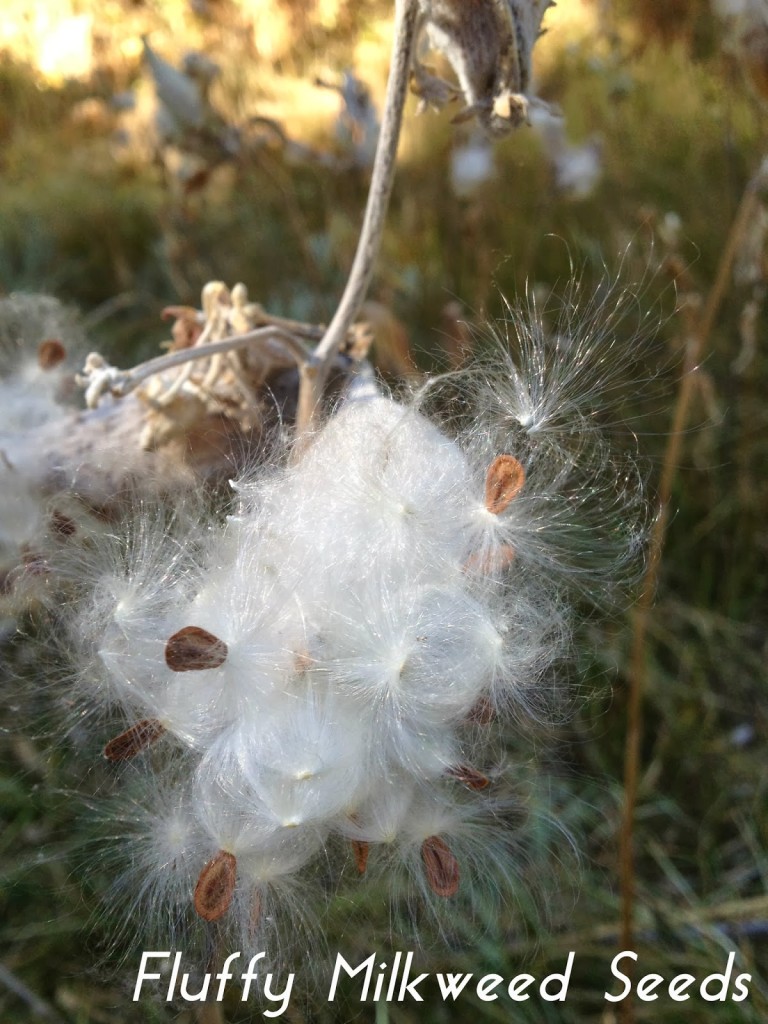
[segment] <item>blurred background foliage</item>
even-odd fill
[[[382,0],[5,0],[0,13],[0,293],[43,290],[81,308],[94,345],[122,366],[153,352],[166,335],[158,310],[171,303],[197,304],[206,280],[242,281],[269,312],[327,322],[351,264],[368,181],[364,120],[344,120],[342,94],[315,81],[341,85],[346,69],[371,91],[367,112],[380,111],[391,39],[391,4]],[[562,291],[576,267],[588,286],[609,275],[636,289],[638,311],[657,324],[654,410],[634,425],[652,493],[669,430],[685,338],[685,320],[675,312],[680,293],[708,295],[743,189],[766,155],[766,109],[705,0],[559,0],[535,54],[538,93],[563,111],[565,133],[553,147],[544,133],[527,127],[489,148],[447,113],[419,115],[409,106],[390,218],[372,298],[422,369],[450,365],[453,343],[470,344],[457,319],[493,318],[503,313],[503,298]],[[637,1003],[637,1021],[763,1021],[768,1014],[768,794],[766,682],[768,570],[765,312],[762,308],[765,257],[757,217],[749,266],[730,281],[698,379],[673,495],[673,513],[647,645],[649,672],[636,837],[640,972],[708,974],[724,967],[730,949],[753,979],[747,1003]],[[586,698],[570,721],[550,735],[546,752],[549,806],[575,834],[582,862],[574,885],[570,859],[540,867],[546,915],[520,904],[464,946],[460,921],[448,947],[438,941],[420,953],[420,970],[456,969],[504,975],[561,970],[567,950],[577,949],[577,967],[566,1004],[441,1002],[388,1007],[392,1022],[494,1019],[612,1022],[614,1009],[602,1000],[618,938],[617,831],[621,813],[630,614],[588,626],[581,680]],[[0,773],[0,1018],[5,1021],[117,1022],[194,1019],[190,1009],[130,1001],[136,951],[123,969],[103,952],[110,921],[92,915],[107,884],[106,867],[81,867],[89,820],[69,791],[68,754],[33,736],[11,712]],[[143,35],[159,57],[178,69],[189,50],[216,63],[205,104],[213,135],[158,131],[156,89],[143,56]],[[385,898],[374,894],[354,911],[338,906],[326,926],[329,948],[362,955],[377,947],[409,948],[390,933]],[[340,999],[333,1007],[316,1001],[297,994],[286,1020],[374,1020],[375,1008]],[[592,170],[573,181],[558,159],[578,151]],[[382,345],[383,368],[403,369],[397,358]],[[95,769],[86,786],[97,792],[103,781]]]

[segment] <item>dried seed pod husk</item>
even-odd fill
[[[460,871],[458,862],[443,839],[438,836],[431,836],[422,843],[421,851],[428,883],[432,891],[440,897],[447,898],[454,896],[458,892]]]
[[[464,764],[460,764],[452,767],[447,770],[446,774],[473,790],[478,791],[485,789],[490,783],[490,779],[482,773],[468,765]]]
[[[195,626],[189,626],[181,629],[172,635],[165,644],[165,662],[172,671],[178,672],[208,670],[220,667],[226,660],[228,652],[226,643],[205,629]]]
[[[495,515],[501,514],[518,494],[524,485],[525,479],[525,470],[517,458],[508,454],[502,454],[495,458],[488,469],[486,477],[485,501],[488,511]]]
[[[105,758],[113,762],[118,762],[130,759],[153,744],[165,734],[166,728],[161,722],[155,719],[145,719],[132,726],[106,744],[104,751]]]
[[[351,843],[357,869],[362,876],[366,871],[370,849],[370,845],[367,841],[361,840],[352,840]]]
[[[208,922],[218,921],[226,912],[230,905],[235,891],[237,872],[237,864],[235,855],[221,849],[202,869],[194,891],[194,908],[198,915]]]

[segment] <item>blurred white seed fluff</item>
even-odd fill
[[[142,919],[185,917],[201,935],[213,926],[254,945],[277,920],[282,897],[288,914],[317,910],[331,886],[360,887],[367,872],[390,874],[395,901],[405,892],[436,910],[504,889],[523,868],[519,827],[510,828],[510,798],[494,792],[505,767],[521,779],[527,769],[498,754],[503,724],[513,719],[518,730],[558,713],[557,670],[571,642],[572,595],[604,601],[642,549],[643,507],[636,473],[619,470],[598,428],[628,361],[615,337],[624,300],[613,296],[590,305],[574,292],[546,322],[535,308],[523,314],[511,309],[481,369],[428,383],[407,400],[396,400],[368,384],[351,390],[299,454],[285,448],[283,461],[233,483],[237,506],[220,521],[182,510],[174,519],[141,509],[128,536],[97,537],[70,625],[79,640],[75,700],[117,717],[123,728],[106,735],[105,757],[145,782],[145,793],[133,827],[141,852],[132,858]]]
[[[0,300],[0,574],[5,568],[18,564],[20,551],[39,531],[48,512],[38,486],[32,464],[39,461],[39,451],[30,452],[24,444],[25,434],[34,428],[63,417],[64,408],[72,399],[73,382],[73,363],[67,364],[67,356],[84,347],[84,337],[73,314],[55,299],[44,295],[15,293]]]

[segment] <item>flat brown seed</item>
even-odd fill
[[[370,849],[370,845],[367,841],[357,840],[352,840],[352,847],[358,872],[362,875],[366,870]]]
[[[228,650],[226,643],[205,629],[195,626],[187,626],[175,633],[167,640],[165,648],[165,662],[171,670],[177,672],[206,670],[218,668],[226,661]]]
[[[62,538],[69,538],[77,532],[77,524],[73,519],[57,510],[53,510],[50,521],[50,526],[53,533]]]
[[[235,891],[237,868],[235,855],[221,849],[202,869],[194,891],[194,907],[199,916],[211,923],[221,918],[229,908]]]
[[[158,740],[166,731],[162,723],[155,719],[146,719],[137,723],[107,743],[104,749],[104,757],[113,762],[118,762],[132,758]]]
[[[57,339],[48,339],[43,341],[39,344],[37,353],[38,363],[41,369],[46,370],[52,369],[61,363],[66,357],[66,350],[62,342]]]
[[[496,515],[501,514],[521,490],[525,482],[525,471],[518,459],[511,455],[503,454],[496,457],[491,464],[487,472],[486,478],[485,501],[488,511]]]
[[[485,789],[490,783],[489,778],[469,765],[461,764],[448,769],[447,774],[468,787],[473,790],[478,791]]]
[[[312,666],[313,661],[308,652],[300,651],[294,655],[294,670],[297,675],[303,675],[307,673]]]
[[[438,836],[431,836],[424,841],[421,848],[422,857],[425,867],[426,875],[429,886],[436,895],[446,898],[454,896],[458,892],[459,882],[459,866],[456,859],[443,839]]]
[[[487,575],[504,570],[514,561],[516,554],[515,550],[511,545],[503,544],[494,550],[486,553],[475,553],[469,556],[464,567],[465,571],[480,573]]]
[[[466,721],[473,724],[485,726],[489,725],[496,719],[496,711],[490,699],[486,696],[481,696],[472,707],[467,716]]]

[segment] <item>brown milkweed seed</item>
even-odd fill
[[[309,654],[305,651],[300,651],[294,655],[294,670],[297,675],[305,675],[309,670],[312,667],[313,661]]]
[[[352,847],[356,865],[360,875],[364,874],[366,870],[370,848],[370,844],[366,841],[358,840],[352,840]]]
[[[467,715],[466,720],[469,723],[484,726],[490,725],[496,719],[496,712],[493,704],[487,696],[481,696],[472,707]]]
[[[251,926],[255,928],[260,924],[262,918],[263,908],[262,893],[258,890],[254,892],[251,902],[250,917]]]
[[[236,859],[234,855],[221,849],[202,869],[194,891],[194,908],[200,917],[209,922],[217,921],[226,913],[232,901],[236,883]]]
[[[468,765],[461,764],[447,769],[448,775],[465,785],[472,790],[479,791],[486,788],[490,783],[489,778],[480,772]]]
[[[62,538],[69,538],[77,532],[77,524],[73,519],[57,510],[53,510],[50,521],[50,526],[53,533]]]
[[[427,881],[431,889],[436,895],[446,898],[454,896],[458,890],[459,884],[459,866],[456,859],[443,839],[437,836],[431,836],[424,841],[421,848],[422,857],[425,867]]]
[[[509,567],[516,557],[516,551],[511,545],[503,544],[493,551],[481,553],[477,552],[470,555],[464,566],[465,571],[481,573],[486,575],[501,571]]]
[[[521,463],[514,456],[503,454],[495,458],[488,469],[486,477],[485,500],[487,510],[496,515],[501,514],[521,490],[525,482],[525,471]]]
[[[205,629],[195,626],[189,626],[181,629],[172,635],[165,644],[165,661],[169,668],[174,672],[197,671],[218,668],[225,662],[228,652],[226,643]]]
[[[118,762],[132,758],[158,740],[166,731],[162,723],[155,719],[145,719],[134,725],[107,743],[103,751],[105,758],[113,762]]]
[[[66,350],[62,342],[57,339],[48,339],[43,341],[39,344],[37,353],[38,363],[41,369],[46,370],[52,369],[61,363],[66,357]]]

